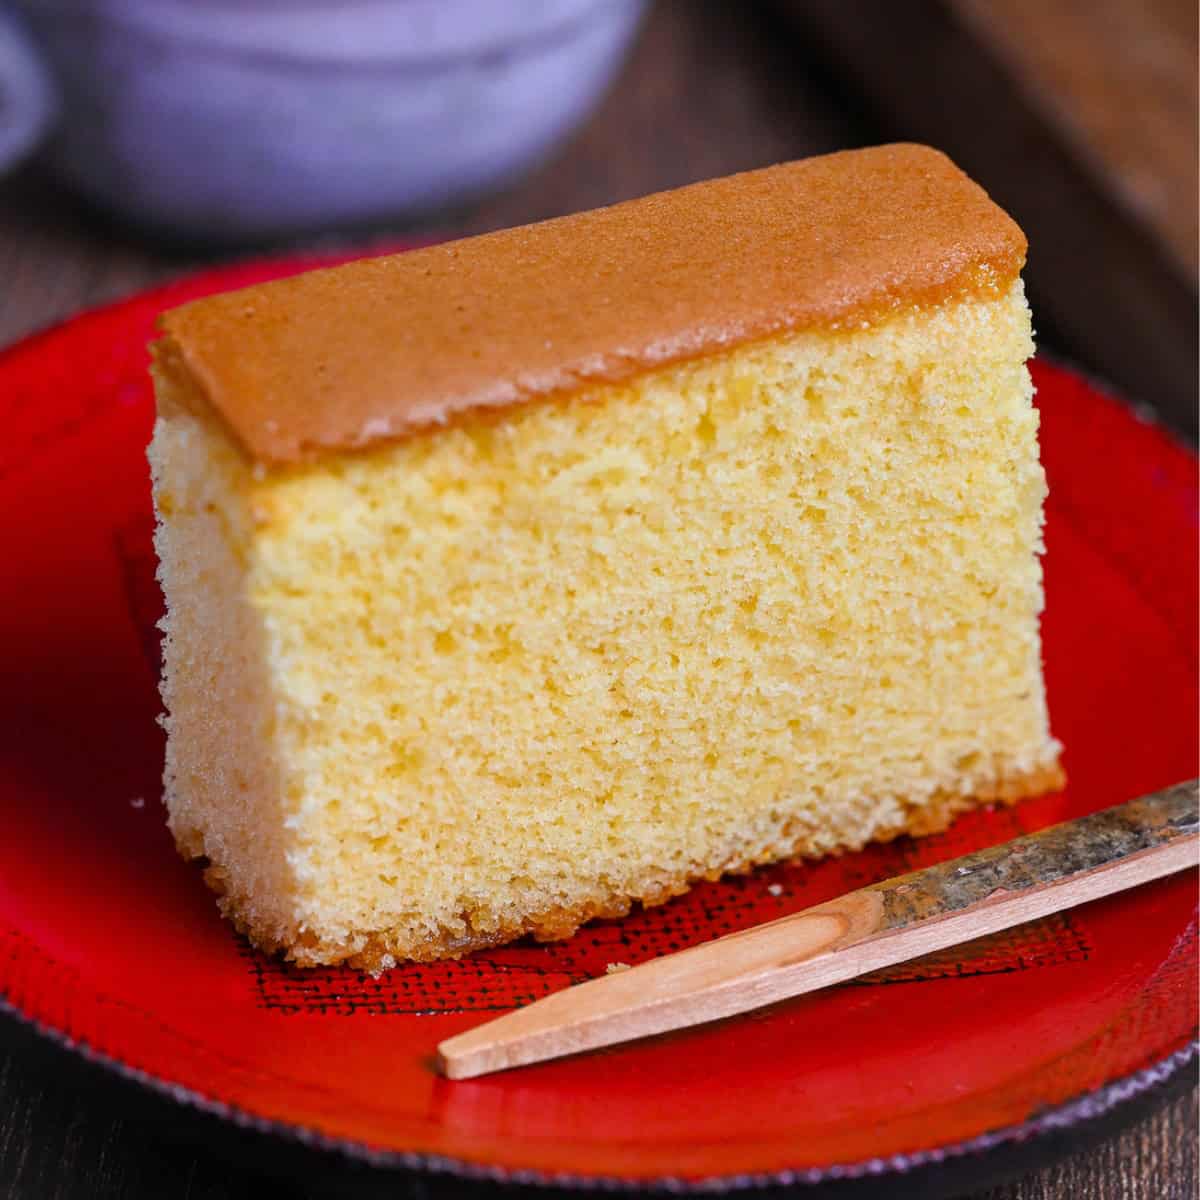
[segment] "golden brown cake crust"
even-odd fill
[[[566,218],[329,269],[193,302],[164,314],[154,352],[157,365],[195,405],[217,411],[246,453],[265,464],[284,464],[393,438],[467,410],[560,395],[790,331],[850,329],[902,309],[1007,288],[1023,266],[1026,242],[1017,225],[943,155],[927,147],[899,144],[829,155],[725,178]]]
[[[225,916],[262,951],[280,954],[302,966],[345,964],[373,973],[405,960],[424,961],[459,957],[469,952],[531,936],[542,942],[568,938],[590,919],[624,917],[636,902],[651,907],[681,894],[702,879],[715,880],[726,874],[745,873],[760,865],[790,857],[820,857],[829,852],[818,848],[810,833],[784,829],[778,842],[790,845],[790,853],[768,855],[678,877],[650,875],[637,895],[600,893],[576,907],[533,914],[522,923],[509,925],[483,936],[414,943],[390,931],[374,931],[352,943],[332,944],[303,936],[292,945],[256,926],[240,899],[225,893],[219,868],[209,867],[205,872],[206,883],[221,897],[219,902]],[[922,836],[945,830],[960,813],[991,803],[1013,804],[1023,799],[1059,790],[1065,785],[1065,775],[1059,762],[1027,773],[1007,776],[973,794],[940,794],[925,803],[905,805],[901,822],[864,832],[862,844],[891,840],[902,835]],[[862,848],[846,845],[834,853]],[[180,852],[189,857],[183,845]]]

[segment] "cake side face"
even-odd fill
[[[700,878],[791,855],[855,849],[870,839],[937,828],[971,803],[1021,798],[1058,782],[1058,747],[1049,734],[1040,665],[1042,475],[1026,360],[1033,346],[1020,282],[997,295],[970,295],[853,330],[793,332],[535,405],[463,412],[442,428],[313,462],[253,470],[225,428],[181,410],[165,416],[156,443],[162,479],[194,478],[192,507],[205,513],[206,485],[235,496],[237,519],[180,521],[174,493],[159,536],[170,617],[165,695],[172,710],[171,819],[185,853],[205,852],[226,881],[227,907],[256,941],[305,963],[351,961],[371,969],[405,957],[431,958],[521,935],[564,936],[589,917],[664,899]],[[169,563],[202,563],[214,537],[229,542],[218,586]],[[255,764],[243,791],[214,767],[218,742],[231,761]],[[216,695],[230,700],[221,735],[194,742]],[[217,690],[204,703],[171,680],[185,669]],[[193,446],[167,463],[176,423]],[[169,649],[185,625],[210,630],[181,648]],[[253,651],[226,655],[217,626]],[[212,462],[241,463],[222,483]]]
[[[501,408],[634,379],[643,373],[789,333],[852,329],[959,299],[1002,296],[1024,265],[1025,239],[1017,225],[944,155],[923,145],[890,145],[823,156],[712,181],[573,216],[319,271],[196,301],[164,314],[156,354],[205,412],[218,419],[251,457],[277,465],[400,437],[478,408]]]
[[[159,580],[165,596],[162,693],[167,735],[164,793],[170,827],[183,856],[208,861],[206,876],[227,914],[254,927],[258,936],[281,944],[298,938],[296,892],[287,856],[294,840],[283,811],[288,790],[284,767],[277,754],[275,681],[271,673],[263,617],[246,590],[256,552],[250,466],[220,428],[180,403],[172,380],[157,376],[158,416],[149,452],[158,521],[155,536]]]

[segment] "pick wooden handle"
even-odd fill
[[[878,884],[784,918],[572,987],[442,1042],[438,1049],[439,1068],[451,1079],[461,1079],[724,1018],[840,982],[1096,899],[1196,865],[1200,832],[1195,781],[947,863]]]

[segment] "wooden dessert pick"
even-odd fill
[[[837,983],[1093,900],[1196,865],[1200,836],[1196,780],[914,873],[888,880],[766,924],[571,987],[440,1043],[438,1065],[450,1079],[463,1079],[727,1017]]]

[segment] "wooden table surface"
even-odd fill
[[[509,190],[426,223],[451,232],[473,232],[534,220],[774,161],[900,137],[929,137],[921,105],[908,108],[910,123],[890,120],[880,106],[881,91],[858,87],[859,62],[842,60],[852,31],[831,23],[811,31],[825,4],[810,4],[800,21],[785,2],[744,6],[717,0],[662,0],[652,12],[628,65],[593,119],[546,163]],[[318,1155],[280,1161],[263,1138],[226,1129],[84,1063],[8,1019],[0,1019],[0,1197],[16,1200],[105,1197],[133,1200],[251,1196],[428,1195],[427,1184],[378,1178]],[[28,168],[0,185],[0,346],[74,312],[191,269],[214,257],[148,246],[80,206],[39,171]],[[1194,1087],[1178,1088],[1133,1124],[1046,1167],[972,1195],[995,1200],[1182,1200],[1197,1192],[1197,1101]],[[1112,174],[1151,199],[1143,204],[1151,230],[1117,231],[1134,249],[1156,239],[1176,265],[1147,273],[1148,301],[1177,316],[1194,303],[1194,156],[1185,217],[1180,211],[1179,161],[1166,165],[1134,137],[1133,164]],[[1076,288],[1043,271],[1032,289],[1055,319],[1038,321],[1044,340],[1100,374],[1113,375],[1102,322],[1095,326]],[[1155,0],[1155,38],[1174,20],[1191,48],[1162,40],[1155,62],[1195,61],[1193,5]],[[989,34],[1011,56],[1016,18],[1036,20],[1039,6],[1022,0],[997,0]],[[1190,372],[1179,396],[1194,396],[1195,346],[1188,334],[1174,337],[1168,352]],[[1054,94],[1055,57],[1039,42],[1037,61],[1026,67],[1037,88]],[[1092,116],[1079,118],[1103,130],[1135,120],[1128,113],[1101,120],[1093,69],[1083,84]],[[1193,126],[1157,131],[1162,156],[1196,144]],[[1178,400],[1138,394],[1184,430],[1192,419]],[[908,0],[907,15],[922,7],[931,23],[947,19],[942,0]],[[1022,188],[999,165],[987,187],[1020,197]],[[1137,58],[1136,35],[1124,4],[1119,40]],[[1052,6],[1058,26],[1083,12],[1079,5]],[[987,6],[963,1],[973,23],[988,24]],[[399,227],[352,238],[355,245],[408,232]],[[851,8],[860,19],[871,8],[886,21],[885,7],[862,0]],[[1177,80],[1161,111],[1180,107]],[[1057,101],[1070,109],[1072,88],[1065,83]],[[346,243],[346,235],[319,239],[325,245]],[[1040,250],[1032,237],[1031,272]]]

